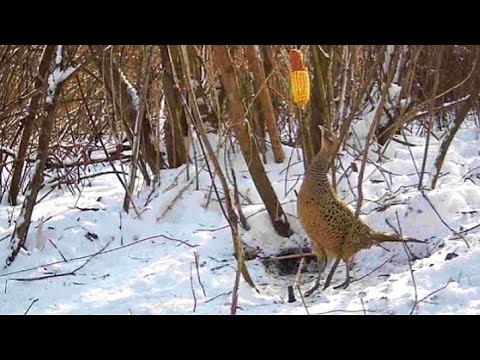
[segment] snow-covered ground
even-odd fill
[[[220,210],[214,193],[210,194],[210,179],[206,169],[202,170],[199,177],[199,190],[195,190],[195,181],[187,181],[185,167],[161,172],[161,185],[152,195],[148,188],[140,192],[134,203],[142,213],[140,220],[131,209],[129,216],[121,212],[124,191],[114,174],[94,178],[91,187],[85,187],[80,197],[58,189],[36,206],[27,243],[28,252],[23,251],[10,267],[0,269],[0,313],[7,314],[52,314],[229,314],[236,267],[230,231]],[[282,275],[265,267],[259,257],[246,263],[259,292],[241,281],[238,314],[394,314],[480,314],[480,227],[465,231],[480,223],[480,193],[478,185],[480,180],[479,132],[472,121],[467,121],[451,145],[437,189],[424,191],[431,203],[417,190],[418,177],[408,147],[391,142],[381,163],[383,175],[374,164],[367,165],[364,192],[363,219],[374,228],[391,232],[400,224],[403,234],[427,240],[427,244],[408,245],[417,258],[410,262],[403,244],[388,244],[361,251],[355,259],[354,281],[347,290],[321,289],[302,303],[298,294],[296,302],[287,303],[287,286],[292,284],[295,275]],[[303,170],[299,151],[285,147],[287,158],[291,155],[291,165],[287,171],[287,163],[275,165],[269,156],[268,174],[288,216],[295,233],[288,239],[275,235],[238,150],[231,156],[243,202],[243,210],[251,227],[249,231],[241,230],[244,243],[261,249],[260,257],[278,254],[281,249],[308,244],[297,220],[294,189],[298,190]],[[0,207],[0,259],[6,258],[14,220],[21,209],[8,207],[4,201]],[[407,134],[408,141],[418,145],[410,149],[419,170],[424,150],[424,138]],[[354,199],[344,176],[339,186],[339,195],[348,202]],[[433,137],[426,170],[431,172],[439,144]],[[304,273],[302,289],[307,290],[312,284],[314,273]],[[333,280],[334,285],[344,280],[344,269],[341,265]],[[357,173],[349,173],[348,181],[355,189]],[[346,168],[352,159],[348,154],[340,157]],[[427,174],[424,181],[428,189],[431,179]],[[190,175],[194,174],[194,166],[190,166]]]

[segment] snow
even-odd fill
[[[73,66],[66,69],[62,69],[63,51],[63,45],[58,45],[56,50],[55,65],[53,72],[49,75],[48,80],[47,98],[46,101],[47,103],[52,104],[53,98],[56,92],[57,87],[63,82],[71,76],[81,65]]]
[[[55,63],[58,67],[61,63],[63,58],[62,54],[63,52],[63,45],[58,45],[56,51]]]
[[[14,159],[18,158],[17,157],[17,153],[13,150],[7,147],[3,146],[0,145],[0,153],[2,153],[6,154]]]
[[[122,81],[126,84],[127,88],[127,91],[132,100],[133,105],[135,110],[138,112],[139,110],[139,102],[140,102],[138,94],[136,89],[131,84],[121,70],[120,69],[120,74],[122,78]]]
[[[447,108],[453,105],[467,100],[470,96],[470,94],[467,95],[454,101],[449,102],[445,102],[441,107],[443,108]],[[422,116],[428,114],[428,110],[424,110],[426,111],[418,111],[416,114],[416,116]]]
[[[66,80],[71,74],[75,72],[80,65],[75,66],[67,68],[68,69],[62,70],[58,65],[54,70],[49,76],[48,81],[47,99],[47,103],[51,104],[57,88],[59,84]]]
[[[135,203],[142,212],[141,219],[121,212],[124,192],[115,175],[109,174],[93,178],[92,186],[84,188],[79,200],[67,190],[55,190],[35,207],[25,252],[21,252],[11,266],[0,270],[0,314],[22,314],[36,298],[28,314],[229,314],[236,264],[233,254],[231,234],[214,195],[209,200],[210,178],[205,169],[199,175],[199,190],[193,181],[176,201],[172,202],[187,184],[185,167],[162,171],[160,185],[145,206],[151,190],[137,188]],[[424,181],[426,198],[417,189],[418,177],[408,149],[400,143],[391,142],[381,163],[367,164],[363,189],[365,198],[361,216],[371,226],[378,230],[391,232],[400,225],[403,234],[426,240],[428,244],[411,244],[409,247],[418,259],[410,261],[416,286],[416,297],[407,254],[402,244],[387,244],[362,251],[356,256],[352,283],[347,290],[320,290],[305,300],[306,309],[296,292],[297,302],[287,303],[287,286],[292,284],[294,275],[281,275],[265,267],[259,258],[246,263],[259,292],[251,288],[242,280],[239,289],[238,314],[302,314],[363,314],[480,314],[480,231],[478,214],[480,210],[479,173],[479,134],[472,118],[468,119],[457,134],[447,155],[443,172],[435,190],[429,190],[434,159],[440,144],[432,136]],[[299,189],[303,166],[294,149],[285,146],[286,159],[293,151],[291,167],[286,172],[287,163],[274,164],[272,153],[268,153],[267,171],[295,233],[289,238],[281,238],[275,234],[239,151],[229,152],[242,198],[243,211],[251,227],[250,231],[241,230],[242,240],[250,247],[262,249],[260,256],[274,256],[282,248],[308,244],[296,217],[295,190]],[[10,249],[9,239],[15,225],[8,222],[13,207],[0,204],[0,257],[5,259]],[[424,140],[405,131],[408,142],[419,145],[411,148],[417,167],[422,164]],[[344,176],[338,187],[338,195],[354,208],[354,197]],[[306,292],[313,284],[314,272],[302,274],[302,290]],[[28,281],[15,281],[71,272],[88,262],[73,275]],[[361,164],[346,152],[341,157],[345,169],[354,161]],[[333,286],[344,280],[344,269],[340,266],[333,280]],[[45,238],[43,251],[33,251],[39,235]],[[351,173],[348,180],[355,190],[358,173]],[[91,171],[105,171],[105,165],[94,165]],[[21,209],[20,205],[13,208],[15,220]],[[198,253],[198,274],[194,255]],[[155,218],[164,213],[159,222]],[[215,135],[208,135],[214,141]]]

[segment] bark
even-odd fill
[[[312,46],[313,82],[310,105],[311,109],[310,129],[309,133],[314,156],[317,154],[321,146],[321,134],[318,125],[321,125],[330,128],[331,126],[331,122],[329,114],[328,97],[328,69],[330,65],[330,60],[327,54],[318,46]]]
[[[277,125],[269,90],[266,81],[265,75],[257,49],[255,49],[255,45],[246,45],[244,47],[249,66],[253,74],[253,78],[255,94],[258,95],[258,107],[260,120],[260,124],[265,123],[272,147],[275,163],[281,163],[284,159],[284,154]]]
[[[16,226],[10,242],[10,248],[11,252],[6,261],[7,267],[14,261],[20,250],[24,245],[26,241],[31,221],[33,210],[36,203],[39,191],[43,183],[44,172],[49,150],[49,145],[55,119],[58,96],[66,80],[59,82],[53,94],[47,92],[48,96],[45,102],[45,117],[41,120],[36,159],[34,167],[33,175],[28,187],[26,196],[19,216],[16,222]],[[61,63],[56,65],[56,68],[63,69],[63,64]]]
[[[432,190],[436,186],[441,169],[450,145],[457,132],[471,109],[476,105],[478,98],[480,94],[480,82],[477,77],[473,82],[469,97],[460,107],[457,112],[453,123],[451,128],[441,143],[439,153],[436,159],[434,164],[436,171],[432,179]]]
[[[213,55],[214,61],[220,73],[230,106],[231,112],[231,121],[235,135],[237,139],[256,188],[265,205],[269,216],[275,230],[280,236],[289,237],[292,232],[287,218],[267,176],[254,140],[250,137],[245,119],[245,114],[242,105],[234,68],[229,56],[227,46],[223,45],[213,46]]]
[[[9,191],[9,203],[13,206],[17,205],[17,198],[20,188],[22,175],[24,167],[28,147],[33,131],[36,116],[40,107],[40,101],[43,95],[41,91],[37,91],[31,98],[27,110],[27,115],[20,121],[23,125],[23,131],[16,159],[14,163],[11,184]],[[34,90],[38,90],[44,86],[48,74],[49,66],[54,58],[55,50],[55,45],[46,45],[41,58],[34,85]]]
[[[132,159],[130,177],[130,181],[128,189],[125,193],[123,208],[126,213],[128,213],[131,200],[131,194],[134,194],[135,182],[137,173],[138,161],[140,150],[141,139],[140,134],[145,117],[146,99],[150,82],[150,71],[152,48],[150,47],[143,67],[144,71],[143,77],[144,79],[142,87],[136,121],[134,131],[134,141],[132,155]],[[147,46],[145,46],[145,54],[147,51]]]
[[[133,144],[133,129],[135,125],[138,110],[135,106],[132,97],[129,93],[129,85],[125,80],[120,69],[117,64],[113,61],[111,51],[108,50],[104,51],[104,46],[91,46],[90,48],[94,55],[94,60],[101,75],[104,80],[104,84],[111,99],[118,108],[122,123],[129,141]],[[148,165],[154,174],[158,174],[163,164],[158,141],[156,141],[150,121],[146,118],[142,123],[142,127],[140,132],[141,140],[140,149],[141,147],[142,158],[138,165],[148,183],[149,179],[144,162]]]
[[[162,63],[164,70],[163,79],[162,79],[165,98],[167,120],[164,127],[165,133],[165,142],[169,168],[176,168],[184,164],[188,161],[188,155],[184,139],[187,135],[187,122],[179,94],[175,87],[174,79],[172,69],[172,65],[169,59],[168,45],[161,45],[162,59]]]
[[[276,61],[275,59],[273,45],[260,45],[263,57],[263,64],[268,86],[270,90],[270,95],[272,102],[274,113],[275,119],[279,119],[280,100],[278,96],[275,92],[278,84],[277,80],[277,74],[272,74],[276,66]]]
[[[203,144],[206,149],[207,154],[213,165],[216,173],[220,180],[225,196],[225,201],[227,210],[224,215],[229,224],[232,235],[233,246],[238,265],[237,276],[241,273],[248,284],[254,288],[255,286],[247,268],[244,262],[244,251],[238,227],[238,217],[235,211],[232,203],[232,199],[225,174],[224,174],[214,150],[208,138],[207,133],[201,115],[199,108],[196,102],[192,102],[190,106],[195,118],[194,124],[201,139],[201,145]],[[188,80],[190,77],[190,67],[188,61],[185,46],[182,46],[182,62],[183,72]],[[215,187],[215,178],[207,161],[207,165],[213,186]],[[190,83],[187,83],[187,87],[190,97],[196,97]]]

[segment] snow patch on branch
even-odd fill
[[[446,102],[442,104],[441,108],[446,108],[454,105],[467,100],[470,96],[470,94],[467,95],[461,98],[450,102]],[[428,110],[424,110],[422,111],[418,111],[416,114],[416,116],[422,116],[428,114]]]
[[[0,153],[3,153],[15,159],[17,158],[17,153],[13,150],[7,147],[1,146],[0,147]]]
[[[138,113],[139,110],[139,104],[140,102],[139,97],[137,91],[131,84],[121,70],[119,69],[122,80],[126,85],[127,87],[127,91],[130,96],[131,97],[134,108]]]
[[[47,103],[52,104],[53,98],[56,92],[57,87],[64,81],[70,77],[79,67],[80,65],[74,67],[70,67],[63,71],[58,65],[54,70],[48,79],[48,83],[47,98]]]
[[[60,65],[63,59],[63,45],[58,45],[57,48],[55,61],[55,65],[58,66]]]
[[[48,104],[52,104],[54,95],[55,95],[57,87],[64,81],[70,77],[81,65],[73,66],[68,68],[64,70],[61,65],[63,60],[63,45],[58,45],[56,53],[55,62],[56,67],[55,68],[48,78],[48,83],[47,98],[46,100]]]

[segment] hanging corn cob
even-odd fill
[[[293,101],[296,105],[303,109],[308,102],[310,97],[310,87],[309,80],[308,69],[305,65],[303,59],[303,53],[298,50],[291,50],[290,53],[291,77],[291,89],[292,93]]]

